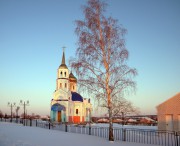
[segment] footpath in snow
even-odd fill
[[[135,143],[124,142],[120,141],[110,142],[107,140],[99,137],[87,135],[71,133],[60,131],[45,129],[37,127],[32,127],[24,126],[19,124],[11,123],[0,122],[0,146],[73,146],[123,146],[155,146],[153,145],[149,145],[145,144]]]

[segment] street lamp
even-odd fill
[[[88,111],[89,109],[89,135],[91,135],[91,108],[89,107]]]
[[[12,111],[13,107],[17,106],[16,105],[15,101],[14,103],[12,103],[8,102],[8,105],[11,109],[11,123],[12,121]]]
[[[18,124],[18,112],[20,108],[21,107],[17,106],[16,111],[16,121]]]
[[[29,101],[27,100],[26,102],[21,100],[20,101],[20,105],[24,106],[24,127],[25,125],[25,110],[26,106],[29,106]]]
[[[122,113],[122,127],[124,124],[124,112],[120,112]]]

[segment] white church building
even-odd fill
[[[65,61],[65,54],[63,50],[62,61],[62,62],[57,71],[56,88],[55,92],[54,93],[53,98],[51,101],[51,109],[50,118],[52,122],[61,122],[76,123],[89,122],[91,110],[92,110],[92,104],[90,103],[90,99],[86,98],[84,98],[79,94],[77,92],[77,80],[75,76],[74,76],[72,72],[69,73],[68,67],[66,66]]]

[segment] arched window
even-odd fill
[[[66,72],[64,73],[65,75],[66,78]]]
[[[62,70],[60,73],[60,77],[62,77]]]
[[[78,114],[78,109],[76,109],[76,114]]]
[[[67,83],[65,83],[65,88],[67,88]]]
[[[62,88],[62,83],[60,83],[60,88]]]
[[[74,87],[73,85],[73,89],[74,91]]]

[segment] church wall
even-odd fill
[[[52,111],[51,111],[50,115],[51,119],[51,121],[56,121],[56,112]]]
[[[64,105],[66,109],[66,111],[64,111],[63,117],[62,117],[64,121],[62,122],[68,122],[68,116],[69,116],[68,112],[69,106],[68,105],[68,101],[63,101],[59,103],[63,105]]]
[[[84,115],[83,113],[84,117],[84,120],[85,122],[89,122],[90,113],[89,109],[92,109],[90,102],[89,104],[89,100],[90,99],[84,98],[83,103]]]
[[[72,123],[73,123],[73,116],[69,116],[68,119],[69,122]]]
[[[68,120],[66,115],[66,111],[61,111],[61,122],[69,122],[66,120]]]
[[[57,82],[58,89],[62,89],[66,91],[67,93],[69,90],[69,81],[66,79],[58,79]]]
[[[58,71],[58,78],[69,78],[69,73],[68,69],[63,69],[59,68]]]
[[[69,106],[68,113],[69,111],[68,122],[74,123],[73,122],[73,105],[72,101],[69,101]]]

